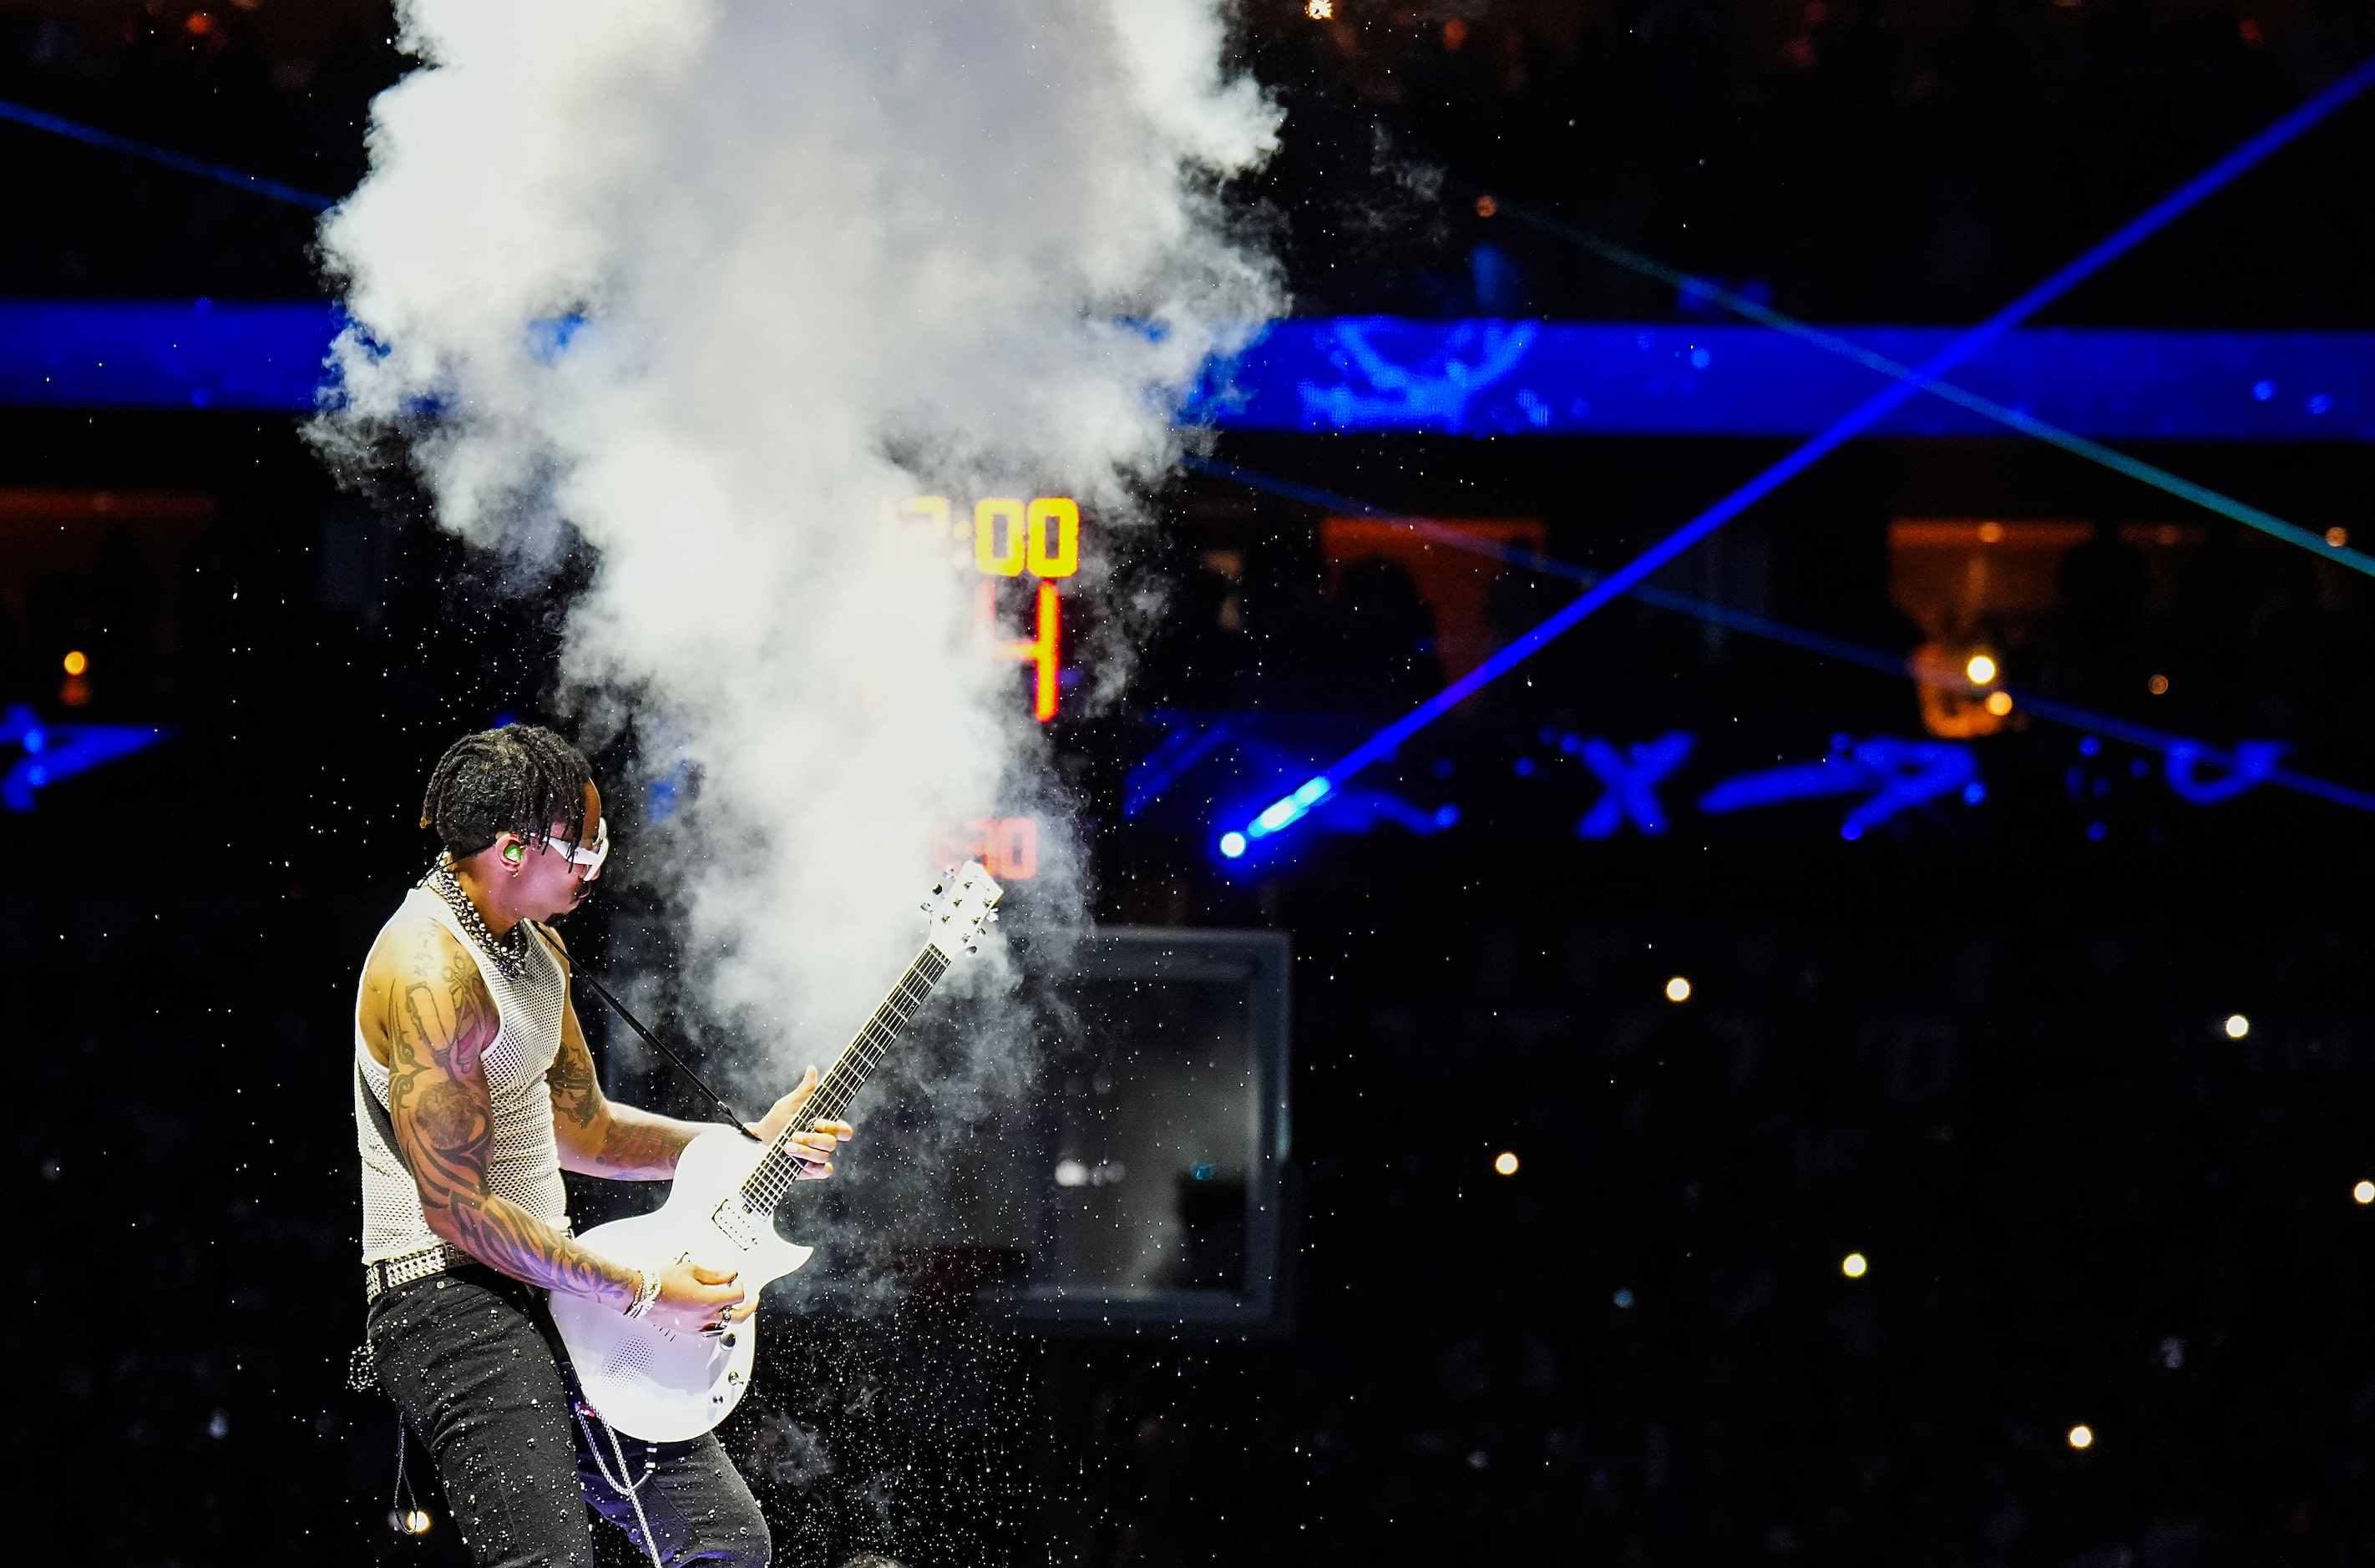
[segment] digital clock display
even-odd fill
[[[1067,497],[986,497],[974,501],[968,517],[948,496],[928,495],[909,498],[898,505],[897,519],[916,540],[952,539],[949,563],[961,571],[968,560],[981,579],[975,590],[975,641],[985,655],[1023,664],[1032,670],[1032,711],[1038,723],[1049,723],[1057,716],[1061,681],[1062,598],[1057,584],[1079,572],[1082,523],[1077,501]],[[1000,613],[999,579],[1035,579],[1021,636],[1006,627]]]

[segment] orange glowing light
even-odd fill
[[[2156,696],[2166,694],[2169,688],[2169,682],[2166,675],[2153,674],[2146,682],[2148,693]]]
[[[2011,714],[2015,705],[2014,700],[2008,692],[1997,690],[1988,697],[1984,705],[1989,713],[2000,718]]]
[[[1036,589],[1035,635],[1026,639],[1007,639],[998,634],[995,584],[984,581],[977,588],[975,625],[977,639],[991,655],[1033,665],[1034,675],[1034,717],[1041,723],[1052,722],[1057,711],[1059,645],[1059,600],[1052,582],[1041,581]]]
[[[1329,20],[1334,15],[1332,0],[1307,0],[1305,14],[1313,20]]]
[[[1469,26],[1464,18],[1455,17],[1447,20],[1443,25],[1441,36],[1446,51],[1458,52],[1464,44],[1469,35]]]
[[[83,652],[77,650],[65,653],[63,662],[64,672],[70,677],[78,677],[87,673],[90,663]]]
[[[2345,548],[2349,540],[2348,529],[2339,526],[2334,526],[2326,530],[2323,536],[2329,547],[2336,548]]]
[[[1484,218],[1492,218],[1497,213],[1497,202],[1494,196],[1487,195],[1479,197],[1475,204],[1475,210],[1478,217]]]
[[[1497,1155],[1494,1162],[1494,1168],[1496,1173],[1505,1176],[1514,1175],[1519,1168],[1518,1157],[1513,1151],[1503,1151]]]

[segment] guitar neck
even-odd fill
[[[799,1161],[789,1150],[789,1139],[821,1121],[839,1120],[946,971],[950,961],[936,945],[928,944],[822,1078],[799,1117],[776,1137],[741,1188],[744,1200],[754,1212],[770,1213],[797,1178]]]

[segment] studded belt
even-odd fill
[[[473,1261],[467,1252],[442,1243],[419,1251],[365,1265],[366,1302],[370,1302],[387,1290],[460,1267]]]

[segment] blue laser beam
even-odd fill
[[[1706,300],[1749,320],[1900,381],[1914,381],[1923,392],[2224,516],[2369,575],[2375,575],[2375,558],[2126,454],[1951,383],[1923,375],[1913,368],[1837,335],[1806,324],[1707,279],[1689,275],[1613,241],[1521,206],[1504,203],[1498,210],[1517,222],[1580,248],[1628,271],[1669,284],[1686,295]]]
[[[2227,749],[2051,700],[2017,688],[2003,687],[2019,709],[2039,719],[2167,755],[2182,755],[2341,806],[2375,812],[2375,795],[2285,768],[2271,767],[2250,741]],[[1601,575],[1580,565],[1423,520],[1408,518],[1365,501],[1223,462],[1192,456],[1183,460],[1188,467],[1243,486],[1315,505],[1335,513],[1392,523],[1433,541],[1539,572],[1587,584],[1598,583]],[[1627,595],[1637,601],[1899,678],[1921,679],[1907,661],[1864,646],[1712,603],[1638,584]],[[1223,833],[1219,846],[1224,859],[1240,859],[1251,845],[1247,834],[1233,831]]]
[[[319,212],[335,206],[334,199],[224,165],[191,157],[15,103],[0,100],[0,118],[215,182],[261,196]]]
[[[1345,779],[1398,749],[1403,742],[1793,478],[1920,394],[1919,380],[1896,380],[1806,442],[1412,710],[1259,812],[1242,831],[1250,842],[1289,827]],[[2250,139],[1947,346],[1917,369],[1921,379],[1941,380],[2026,319],[2062,297],[2349,102],[2375,81],[2375,55]]]

